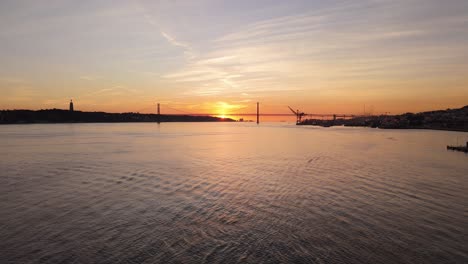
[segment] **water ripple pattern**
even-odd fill
[[[467,133],[438,131],[300,127],[284,124],[172,124],[73,124],[0,126],[0,263],[468,263],[468,156],[462,153],[446,152],[445,145]]]

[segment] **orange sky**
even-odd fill
[[[365,105],[368,114],[413,112],[460,107],[468,104],[468,1],[455,0],[445,4],[437,0],[391,1],[236,1],[222,3],[214,0],[165,2],[120,0],[97,3],[57,2],[40,3],[36,1],[0,2],[0,59],[2,63],[0,70],[0,109],[24,109],[67,108],[69,99],[74,99],[76,109],[87,111],[129,112],[156,112],[156,102],[161,103],[163,113],[208,113],[219,114],[255,112],[255,102],[260,101],[262,113],[288,113],[288,105],[307,113],[330,114],[334,113],[363,114]]]

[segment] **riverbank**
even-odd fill
[[[436,130],[457,131],[468,132],[468,106],[457,109],[452,109],[415,113],[407,113],[400,115],[361,116],[348,119],[321,120],[319,119],[307,119],[297,124],[299,125],[313,125],[326,127],[335,126],[371,127],[385,129],[427,129]]]
[[[225,118],[221,118],[210,116],[171,115],[144,114],[138,113],[118,113],[92,112],[72,111],[56,109],[49,110],[4,110],[0,111],[0,124],[23,124],[46,123],[108,123],[131,122],[234,122],[234,119]]]

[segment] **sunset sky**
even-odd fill
[[[122,112],[130,111],[154,112],[158,101],[166,113],[178,113],[175,109],[191,113],[210,113],[255,112],[255,102],[261,101],[263,111],[271,113],[288,113],[287,104],[309,113],[362,113],[364,106],[371,113],[418,111],[460,107],[468,104],[468,0],[398,0],[336,1],[332,0],[282,1],[222,1],[218,0],[156,1],[135,0],[75,1],[56,0],[40,1],[1,0],[0,8],[0,109],[30,109],[67,108],[69,100],[73,98],[76,110]]]

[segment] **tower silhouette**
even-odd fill
[[[73,102],[74,101],[70,100],[69,109],[70,112],[73,112],[74,110]]]

